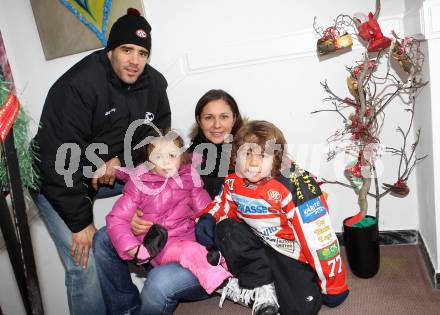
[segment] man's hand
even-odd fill
[[[89,252],[92,245],[93,236],[96,231],[96,229],[92,223],[82,230],[76,233],[72,233],[72,243],[70,251],[70,255],[74,258],[76,265],[82,265],[83,269],[87,268],[89,257]]]
[[[115,167],[121,165],[120,161],[118,157],[115,157],[110,160],[106,162],[95,172],[93,177],[92,180],[92,185],[95,190],[98,190],[98,183],[101,185],[108,185],[112,186],[114,184],[116,176],[117,169]]]
[[[154,222],[141,219],[143,215],[142,209],[141,211],[139,208],[133,216],[131,222],[131,229],[134,234],[134,235],[138,235],[145,234],[153,224],[153,223]]]

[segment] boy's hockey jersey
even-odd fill
[[[206,207],[203,213],[209,212],[218,221],[228,218],[247,223],[261,239],[280,253],[308,264],[316,271],[323,294],[335,295],[346,291],[345,269],[339,251],[339,244],[328,215],[328,207],[326,201],[314,179],[304,170],[297,169],[293,162],[290,171],[290,178],[281,175],[275,178],[266,179],[256,184],[248,182],[235,173],[228,175],[225,181],[222,194]]]

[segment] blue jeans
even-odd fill
[[[80,266],[76,265],[74,260],[70,255],[70,249],[72,242],[72,234],[68,227],[51,205],[44,195],[34,193],[32,196],[35,203],[39,209],[46,226],[56,246],[59,255],[65,268],[65,284],[67,288],[67,294],[70,314],[75,315],[84,315],[91,314],[95,315],[106,314],[106,311],[96,270],[95,260],[91,251],[89,254],[88,268],[84,269]],[[98,192],[96,198],[105,198],[117,195],[121,193],[123,186],[117,183],[113,189],[102,187]]]
[[[105,226],[95,233],[94,238],[93,249],[96,261],[97,270],[108,314],[128,314],[151,315],[173,314],[180,300],[191,301],[203,299],[209,296],[200,285],[196,277],[187,269],[178,264],[167,264],[155,267],[149,271],[142,290],[140,294],[137,288],[132,282],[128,266],[128,262],[120,259],[109,238]]]

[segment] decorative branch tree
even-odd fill
[[[377,20],[380,10],[380,1],[376,0],[376,13],[370,13],[368,17],[340,15],[334,20],[334,25],[324,30],[316,27],[316,18],[314,24],[315,31],[321,36],[317,44],[318,52],[322,55],[338,50],[338,46],[328,49],[329,45],[324,45],[325,42],[337,43],[341,33],[347,36],[354,33],[368,46],[361,60],[351,67],[347,67],[349,75],[346,81],[351,97],[342,97],[335,94],[326,81],[320,84],[328,95],[323,101],[332,103],[332,109],[317,110],[311,113],[334,112],[343,120],[344,126],[342,130],[338,130],[326,140],[332,147],[328,153],[327,160],[331,160],[338,154],[343,152],[356,156],[357,160],[346,168],[345,174],[349,179],[349,183],[334,180],[322,179],[326,183],[335,184],[354,189],[358,194],[359,212],[345,223],[350,226],[362,220],[367,215],[368,207],[367,195],[376,199],[376,220],[379,220],[380,199],[389,194],[405,197],[409,192],[407,182],[416,165],[427,156],[416,156],[416,150],[420,137],[420,128],[415,133],[415,140],[411,143],[409,138],[412,130],[417,93],[428,83],[422,81],[421,73],[424,56],[420,48],[420,42],[414,38],[400,38],[393,32],[393,41],[383,35]],[[380,138],[386,118],[385,112],[394,99],[400,99],[406,106],[405,111],[410,114],[407,128],[397,127],[397,131],[402,137],[402,144],[400,148],[386,147],[384,151],[398,157],[399,162],[397,169],[397,178],[394,184],[382,183],[382,192],[380,186],[375,163],[383,153],[380,149]],[[399,73],[406,75],[406,80],[399,79]],[[369,191],[374,181],[374,192]]]

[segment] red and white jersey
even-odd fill
[[[293,201],[299,199],[295,189],[292,196],[292,189],[288,189],[282,182],[274,178],[265,179],[257,184],[250,183],[236,174],[231,174],[226,177],[222,193],[212,202],[206,208],[203,213],[209,212],[218,222],[225,218],[230,218],[248,224],[259,237],[267,244],[282,254],[308,264],[315,270],[319,278],[319,282],[323,294],[338,294],[347,290],[345,275],[345,268],[340,256],[338,240],[332,227],[328,213],[328,207],[326,201],[318,187],[318,196],[297,205]]]

